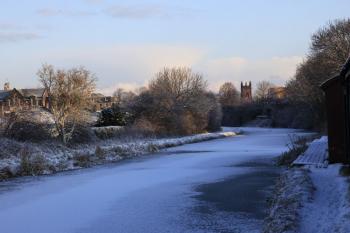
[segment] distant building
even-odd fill
[[[269,88],[268,93],[268,99],[275,100],[282,100],[286,98],[286,88],[284,87],[271,87],[273,88]]]
[[[252,84],[251,82],[247,83],[245,83],[241,82],[241,103],[251,103],[253,99],[252,98]]]
[[[11,113],[12,112],[16,112],[16,111],[29,108],[28,104],[23,96],[20,92],[15,89],[11,90],[7,90],[6,85],[5,86],[4,90],[0,90],[0,116],[3,116]]]
[[[30,106],[33,107],[40,107],[49,108],[49,103],[48,98],[49,98],[47,90],[44,88],[38,88],[34,89],[20,89],[18,90],[22,95],[29,103]]]
[[[44,88],[20,89],[12,88],[11,90],[10,83],[6,82],[4,86],[3,90],[0,90],[0,117],[11,114],[11,113],[23,110],[28,110],[36,108],[44,108],[49,109],[49,96],[47,90]],[[112,107],[116,102],[116,98],[111,96],[104,96],[103,94],[95,93],[91,95],[91,107],[88,109],[95,112],[108,108]]]
[[[91,96],[91,109],[89,110],[96,112],[96,111],[100,111],[105,109],[110,108],[116,103],[116,98],[111,96],[104,96],[103,94],[97,93],[93,93]]]
[[[4,89],[0,91],[0,116],[8,115],[10,113],[22,110],[26,110],[41,107],[45,108],[49,108],[48,99],[48,94],[45,88],[29,89],[22,89],[10,88],[10,85],[7,81],[4,85]]]

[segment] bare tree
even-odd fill
[[[154,125],[156,132],[175,134],[190,134],[198,132],[202,132],[207,129],[209,120],[209,113],[215,113],[213,105],[213,102],[217,103],[216,99],[209,98],[206,90],[207,84],[201,75],[193,72],[188,68],[164,68],[161,72],[157,73],[155,78],[150,83],[147,91],[145,91],[136,98],[134,109],[139,109],[135,115],[141,118],[145,118]]]
[[[263,101],[267,100],[270,87],[271,89],[275,85],[268,81],[261,81],[257,83],[255,94],[255,98],[259,101]]]
[[[49,106],[51,106],[51,100],[50,95],[51,97],[51,91],[54,81],[55,75],[55,71],[53,66],[48,64],[43,64],[41,69],[37,72],[37,76],[39,77],[39,80],[45,89],[47,90],[49,98],[48,97]]]
[[[187,68],[166,68],[157,74],[155,79],[150,82],[149,86],[149,90],[156,94],[167,96],[184,104],[188,103],[194,98],[201,94],[206,90],[207,84],[203,79],[202,75],[195,73],[193,73],[191,69]]]
[[[51,102],[50,107],[50,111],[52,112],[55,123],[56,129],[63,143],[66,144],[72,137],[77,125],[85,122],[85,114],[90,102],[91,96],[95,88],[95,77],[89,71],[84,68],[75,68],[68,70],[55,70],[52,66],[44,65],[42,69],[38,73],[39,79],[44,87],[49,89],[49,98]]]
[[[287,94],[290,102],[294,104],[297,109],[306,109],[304,110],[312,113],[310,114],[305,114],[300,111],[299,114],[303,117],[313,115],[311,120],[314,124],[314,127],[320,129],[325,124],[324,95],[321,89],[319,88],[320,84],[333,76],[340,71],[340,67],[345,63],[350,52],[350,19],[346,19],[344,20],[337,20],[329,23],[317,31],[311,38],[311,45],[309,53],[305,60],[298,66],[295,76],[287,84]],[[311,119],[303,119],[303,121],[307,121]]]
[[[118,88],[113,94],[113,95],[116,99],[116,104],[120,107],[124,107],[135,97],[135,93],[134,93],[131,91],[125,91],[124,89],[120,88]]]
[[[238,105],[240,101],[239,94],[238,90],[235,88],[234,84],[230,82],[226,82],[220,87],[219,94],[219,99],[222,106],[234,106]]]

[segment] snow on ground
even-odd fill
[[[259,226],[256,219],[249,217],[238,217],[236,212],[211,212],[198,214],[198,204],[193,197],[196,193],[192,187],[222,180],[251,172],[251,168],[244,168],[237,165],[258,158],[272,158],[277,156],[283,151],[287,150],[288,134],[298,133],[294,130],[272,129],[243,129],[244,135],[171,148],[166,151],[156,155],[129,160],[118,164],[34,178],[21,178],[3,183],[0,187],[0,220],[1,232],[22,233],[63,233],[139,232],[147,233],[160,232],[190,232],[203,233],[226,232],[259,232]]]
[[[129,142],[123,142],[111,139],[96,143],[92,143],[87,145],[81,145],[74,148],[65,147],[57,143],[39,144],[18,142],[10,139],[0,138],[0,146],[2,150],[0,153],[0,177],[11,177],[21,175],[21,151],[23,154],[23,148],[29,151],[30,159],[34,161],[40,159],[41,163],[40,167],[44,167],[39,171],[34,174],[48,174],[60,171],[70,170],[110,162],[115,162],[130,157],[155,152],[161,149],[192,143],[222,138],[235,136],[237,133],[225,131],[216,133],[206,133],[183,137],[174,138],[152,139],[140,139]]]
[[[264,233],[295,233],[299,232],[298,230],[300,218],[299,213],[300,210],[305,203],[311,201],[313,195],[314,187],[310,177],[307,169],[295,168],[297,169],[290,169],[284,172],[280,177],[275,187],[274,194],[271,200],[271,206],[269,212],[269,216],[265,219],[264,228]]]
[[[310,168],[311,171],[310,176],[314,184],[316,191],[312,202],[306,203],[301,213],[300,233],[350,233],[350,210],[349,179],[341,176],[339,172],[341,165],[337,164],[331,165],[327,169],[318,168]]]
[[[276,186],[275,194],[272,200],[269,217],[266,219],[264,232],[269,233],[350,233],[350,179],[340,175],[341,164],[332,164],[327,167],[328,163],[324,163],[327,146],[327,137],[322,137],[321,139],[315,140],[311,143],[304,155],[299,156],[297,164],[314,164],[312,165],[307,165],[286,170],[281,176]]]

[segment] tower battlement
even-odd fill
[[[248,103],[252,102],[252,85],[251,81],[247,82],[241,82],[241,103]]]

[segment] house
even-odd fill
[[[97,93],[93,93],[91,96],[91,108],[90,110],[95,112],[100,111],[105,109],[110,108],[116,103],[116,98],[111,96],[104,96],[103,94]]]
[[[48,98],[49,98],[47,90],[44,88],[38,88],[34,89],[20,89],[18,90],[22,95],[29,103],[31,107],[35,108],[40,107],[49,108],[49,103]]]
[[[0,90],[0,116],[4,116],[13,112],[20,111],[18,110],[28,109],[29,107],[28,103],[21,93],[17,90],[15,89],[9,90],[5,88],[4,90]]]
[[[322,84],[321,87],[325,93],[326,103],[327,118],[328,132],[328,138],[329,158],[330,162],[337,163],[350,163],[350,80],[350,58],[349,58],[340,73]]]
[[[29,89],[15,89],[17,88],[11,89],[8,82],[4,84],[4,89],[0,91],[0,116],[4,116],[17,111],[24,110],[28,110],[34,108],[42,107],[45,108],[49,108],[48,99],[48,95],[47,90],[43,88]]]
[[[42,88],[20,89],[10,88],[10,85],[7,81],[4,85],[3,90],[0,90],[0,117],[4,116],[16,111],[33,109],[38,108],[43,108],[50,109],[49,100],[49,94],[46,88]],[[95,93],[91,95],[91,106],[89,110],[96,112],[104,109],[111,108],[116,102],[116,98],[111,96],[105,96],[99,93]]]
[[[268,99],[275,100],[282,100],[286,98],[286,88],[284,87],[273,87],[268,89]]]

